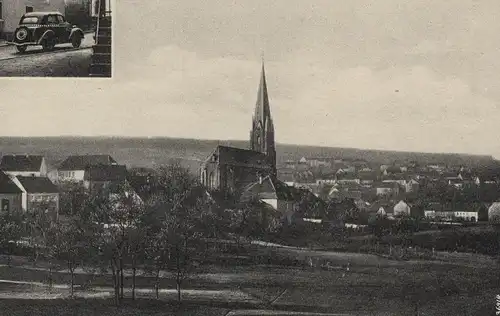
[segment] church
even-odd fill
[[[265,73],[264,64],[262,66],[260,81],[250,135],[249,149],[245,149],[223,146],[217,146],[214,150],[201,165],[200,172],[201,183],[211,190],[228,192],[239,195],[247,186],[268,176],[276,178],[276,154],[274,134],[274,126],[271,114]]]
[[[283,220],[289,223],[295,222],[310,213],[319,212],[321,205],[321,201],[309,191],[288,186],[277,178],[276,156],[274,123],[271,114],[264,64],[262,64],[260,81],[250,134],[249,149],[244,149],[218,145],[200,166],[200,179],[202,184],[211,191],[221,192],[225,197],[228,192],[242,202],[256,199],[278,212]],[[303,202],[307,202],[310,206],[303,209]]]

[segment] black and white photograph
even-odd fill
[[[113,0],[0,0],[0,77],[88,77],[109,78],[112,74],[112,13]]]
[[[499,1],[363,0],[340,1],[322,0],[121,0],[117,1],[1,0],[0,28],[4,44],[0,53],[0,107],[0,316],[133,315],[274,316],[385,316],[500,315],[500,47]]]

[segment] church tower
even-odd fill
[[[274,135],[274,125],[271,117],[265,73],[264,64],[262,62],[262,66],[260,82],[255,110],[253,117],[252,129],[250,135],[250,149],[256,151],[264,153],[268,156],[269,162],[273,168],[273,174],[276,175],[276,155]]]

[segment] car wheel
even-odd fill
[[[73,35],[71,42],[73,47],[76,48],[80,47],[82,40],[81,36],[75,35],[74,37]]]
[[[19,53],[23,53],[26,52],[27,48],[27,46],[16,46],[16,48]]]
[[[42,47],[44,51],[50,51],[54,49],[55,45],[55,40],[52,38],[48,38],[43,41],[42,42]]]

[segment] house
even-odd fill
[[[395,195],[399,194],[399,185],[396,183],[385,183],[383,182],[375,185],[374,186],[376,190],[376,194],[380,196],[381,195],[389,195],[393,194]]]
[[[354,172],[343,172],[341,173],[337,173],[335,178],[337,183],[355,183],[360,184],[361,181],[358,175]]]
[[[383,175],[399,174],[404,172],[403,171],[402,168],[397,166],[389,166],[383,170]]]
[[[0,172],[0,212],[18,212],[22,210],[22,191],[16,184],[8,175],[1,171]]]
[[[292,169],[288,169],[282,168],[278,170],[278,177],[280,181],[284,182],[288,185],[290,186],[294,186],[295,180],[295,171]]]
[[[420,186],[419,182],[418,181],[414,179],[410,179],[405,185],[405,190],[407,193],[412,192],[416,192],[419,190]]]
[[[12,179],[22,191],[22,209],[25,211],[30,212],[39,208],[44,208],[47,213],[47,211],[57,216],[59,212],[59,191],[56,185],[54,185],[47,177],[22,176],[18,176]]]
[[[393,211],[394,216],[402,216],[407,215],[408,217],[411,213],[411,210],[407,203],[401,200],[394,206]]]
[[[461,220],[471,222],[478,222],[478,212],[472,211],[442,211],[426,210],[424,212],[424,216],[429,219],[440,221],[446,221]]]
[[[85,171],[88,166],[99,165],[117,165],[118,163],[109,155],[73,155],[66,158],[60,165],[58,169],[58,177],[60,182],[68,181],[79,182],[84,182]]]
[[[290,224],[293,220],[293,215],[297,208],[297,203],[296,198],[294,195],[294,188],[289,187],[272,176],[260,177],[258,181],[250,184],[244,189],[241,195],[241,201],[244,202],[255,199],[264,203],[270,206],[281,214],[282,220],[286,220]]]
[[[373,184],[377,179],[377,173],[368,169],[364,169],[358,172],[358,176],[360,180],[360,184],[367,187],[371,187]]]
[[[47,164],[44,157],[39,155],[20,155],[13,154],[2,156],[0,163],[0,169],[10,176],[30,176],[43,177],[47,176],[48,171]]]
[[[333,186],[330,190],[328,196],[331,200],[333,198],[340,199],[361,199],[362,195],[362,188],[360,184],[355,182],[346,182],[344,183],[339,183]]]
[[[55,11],[63,13],[65,12],[65,0],[0,0],[0,39],[12,40],[13,34],[18,25],[23,14],[30,12],[43,11],[43,12],[50,11]]]
[[[127,177],[128,173],[125,165],[108,165],[102,164],[104,165],[91,165],[86,167],[84,173],[84,179],[83,184],[85,189],[93,191],[108,188],[114,185],[118,185],[127,183]]]
[[[131,175],[129,174],[127,177],[127,181],[135,192],[140,198],[142,201],[146,201],[153,195],[154,185],[154,178],[153,174],[149,174]]]

